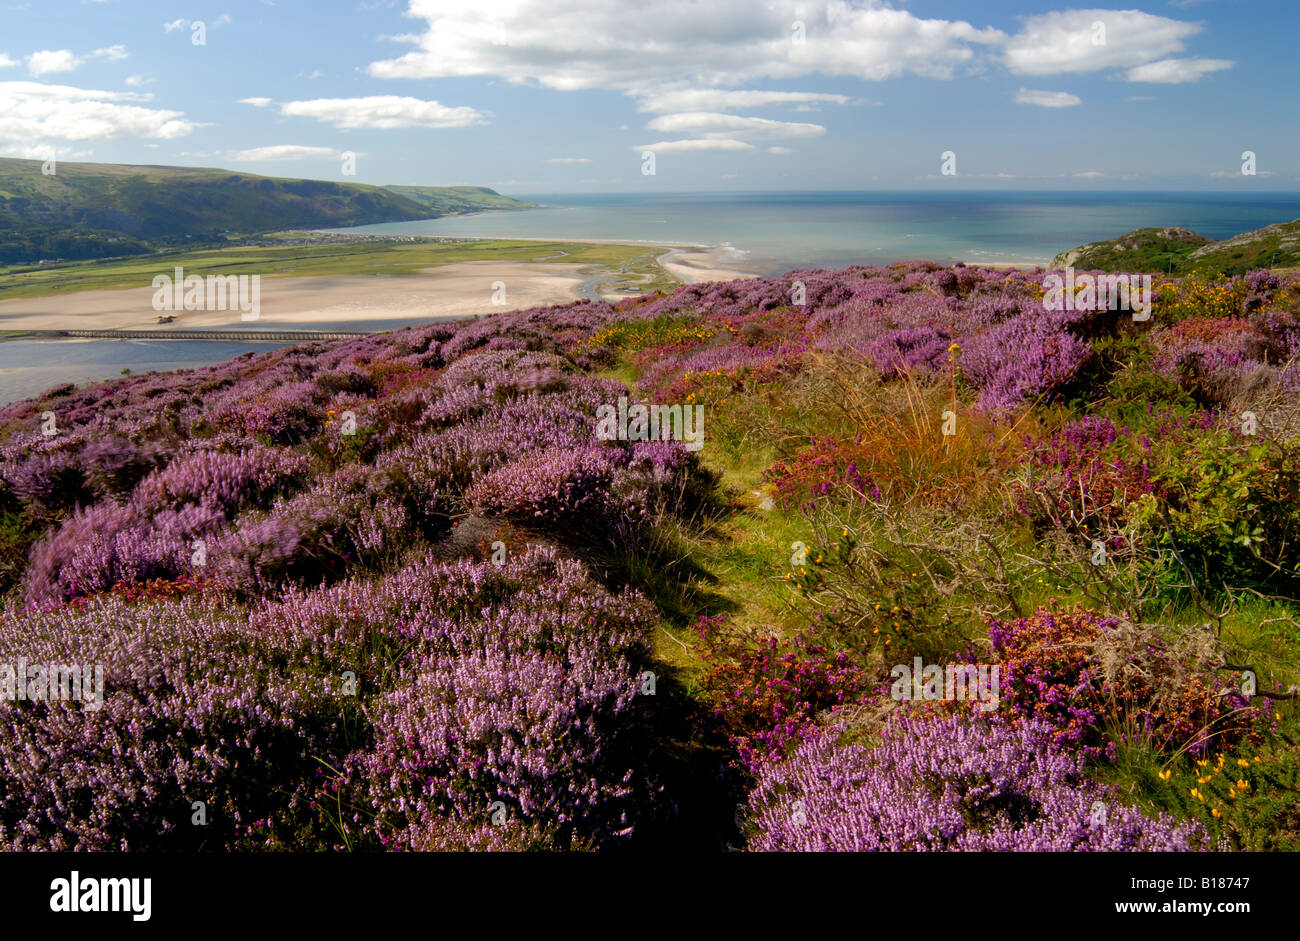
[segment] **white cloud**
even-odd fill
[[[56,72],[71,71],[78,67],[83,61],[69,50],[60,50],[56,51],[44,50],[30,54],[27,58],[28,71],[35,76]]]
[[[316,69],[309,73],[303,72],[297,73],[297,77],[312,80],[325,76],[322,70]]]
[[[130,75],[124,81],[128,87],[141,87],[145,85],[153,83],[154,78],[141,75]]]
[[[337,154],[334,149],[327,147],[296,145],[274,145],[239,151],[229,155],[227,159],[238,162],[288,161],[293,160],[334,158]]]
[[[1132,10],[1087,9],[1047,13],[1026,18],[1020,32],[1010,38],[1003,52],[1003,63],[1014,74],[1039,75],[1096,71],[1115,68],[1131,68],[1183,50],[1183,40],[1200,33],[1202,26]],[[1094,23],[1104,24],[1104,43],[1094,43]]]
[[[1206,74],[1231,68],[1235,64],[1232,60],[1212,59],[1166,59],[1131,69],[1126,75],[1126,79],[1131,82],[1143,82],[1169,84],[1179,84],[1197,81]]]
[[[710,89],[705,88],[664,87],[635,92],[639,100],[638,110],[645,112],[725,111],[784,105],[805,105],[817,103],[849,104],[852,99],[842,94],[798,92]]]
[[[232,20],[231,16],[227,13],[223,13],[216,18],[213,22],[213,28],[218,28],[222,26],[230,24]]]
[[[787,156],[793,154],[794,151],[790,148],[779,146],[772,146],[767,149],[767,153],[779,156]]]
[[[593,162],[590,158],[551,158],[546,162],[554,164],[589,164]]]
[[[19,65],[18,61],[13,59],[6,54],[0,52],[0,68],[13,67]]]
[[[1006,41],[997,29],[977,29],[966,22],[924,18],[874,2],[862,9],[840,0],[805,0],[797,18],[808,24],[805,42],[792,42],[793,10],[784,4],[756,4],[749,0],[662,0],[651,15],[628,18],[625,7],[602,0],[516,0],[510,3],[481,3],[455,7],[439,0],[410,0],[408,16],[427,21],[416,50],[369,65],[369,74],[381,78],[432,78],[495,75],[514,83],[534,82],[559,91],[598,88],[645,91],[664,83],[683,83],[705,87],[727,86],[758,78],[791,78],[816,74],[854,76],[874,81],[907,73],[946,78],[975,59],[977,49]]]
[[[1099,179],[1106,175],[1099,171],[1084,171],[1073,174],[1073,177],[1083,179]]]
[[[672,134],[687,134],[700,138],[762,139],[806,138],[824,135],[826,131],[823,126],[807,123],[782,122],[768,119],[709,112],[687,112],[656,117],[647,124],[647,129]]]
[[[89,150],[77,150],[73,148],[38,144],[34,145],[24,144],[10,144],[0,143],[0,156],[13,157],[24,159],[45,160],[55,158],[63,160],[72,160],[88,158],[94,153]]]
[[[1203,33],[1203,25],[1134,10],[1076,9],[1025,16],[1014,32],[963,21],[924,17],[881,0],[797,0],[797,4],[743,0],[659,0],[652,15],[629,18],[622,7],[605,0],[501,0],[458,6],[439,0],[408,0],[407,15],[423,25],[418,36],[389,37],[415,46],[403,54],[369,63],[368,74],[385,79],[420,79],[483,76],[562,91],[597,89],[620,91],[636,99],[638,110],[681,121],[680,115],[714,115],[765,108],[803,109],[860,103],[838,93],[756,90],[751,83],[825,76],[880,81],[909,74],[941,80],[1003,68],[1017,75],[1051,75],[1111,71],[1134,81],[1189,81],[1230,64],[1218,59],[1176,59],[1189,39]],[[730,140],[823,133],[818,125],[804,125],[805,131],[777,132],[778,121],[764,131],[752,123],[730,129],[718,121],[703,131],[669,122],[648,127],[684,137],[661,142],[677,149],[701,149],[700,140]],[[1071,93],[1025,91],[1016,99],[1043,107],[1071,107],[1081,102]],[[802,41],[796,42],[790,27],[796,19],[806,24]]]
[[[247,104],[259,108],[268,106],[272,103],[272,99],[267,97],[249,97],[251,98],[240,99],[238,103]]]
[[[20,81],[16,82],[0,82],[0,141],[32,143],[53,140],[75,141],[137,138],[174,139],[188,134],[201,125],[184,119],[183,112],[148,108],[127,102],[148,102],[152,96],[135,92],[112,92]]]
[[[682,152],[729,151],[741,151],[754,149],[753,145],[735,139],[686,139],[674,141],[663,141],[653,144],[638,145],[632,149],[639,151],[652,151],[656,153]]]
[[[171,32],[180,29],[185,29],[188,25],[189,21],[183,18],[179,18],[164,24],[163,27],[166,32]]]
[[[1014,99],[1015,103],[1028,104],[1051,108],[1072,107],[1081,104],[1081,100],[1078,96],[1065,92],[1059,92],[1032,90],[1021,88]]]
[[[119,61],[128,57],[124,46],[119,44],[114,46],[97,49],[88,54],[79,56],[68,50],[42,50],[30,54],[26,59],[29,72],[34,76],[74,70],[92,59],[103,58],[112,61]]]
[[[435,128],[453,128],[485,123],[485,116],[474,108],[445,106],[437,102],[397,96],[373,96],[347,99],[322,99],[288,102],[281,105],[281,115],[311,117],[342,129],[361,128],[389,129],[418,127]]]

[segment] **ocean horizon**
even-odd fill
[[[352,227],[333,231],[379,234],[490,238],[545,238],[703,245],[720,252],[719,264],[769,276],[807,267],[838,268],[916,260],[977,263],[1047,265],[1056,254],[1088,242],[1112,238],[1143,227],[1185,227],[1217,240],[1264,226],[1300,218],[1300,192],[1237,194],[1211,192],[1049,191],[817,191],[632,194],[508,194],[515,198],[540,203],[541,208]]]

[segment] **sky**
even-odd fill
[[[0,157],[217,167],[271,175],[383,184],[486,185],[505,193],[998,189],[1300,191],[1296,52],[1300,7],[1294,0],[1151,0],[1134,9],[1079,8],[1021,0],[974,2],[843,0],[453,0],[215,0],[0,0]]]

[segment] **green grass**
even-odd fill
[[[620,560],[632,583],[652,597],[663,616],[654,641],[654,656],[676,683],[675,690],[706,713],[716,705],[704,691],[709,667],[701,658],[691,626],[699,616],[726,614],[738,628],[788,637],[808,626],[811,607],[787,580],[794,541],[816,546],[813,524],[796,507],[764,506],[764,470],[807,443],[811,433],[851,436],[872,420],[844,398],[841,386],[821,381],[806,367],[803,373],[754,387],[706,386],[701,393],[709,433],[706,464],[720,479],[712,514],[688,524],[664,524],[657,553],[638,560]],[[1187,756],[1158,752],[1138,735],[1119,747],[1114,761],[1094,761],[1091,773],[1114,788],[1123,803],[1200,821],[1216,845],[1221,841],[1238,850],[1300,850],[1300,713],[1294,700],[1275,704],[1278,728],[1259,745],[1244,744],[1225,756],[1225,768],[1198,787],[1207,770]],[[987,623],[972,612],[984,597],[960,587],[952,594],[926,598],[929,583],[897,570],[878,583],[863,579],[854,588],[862,597],[920,614],[889,646],[856,650],[857,662],[881,681],[892,663],[922,652],[933,662],[955,659],[967,645],[987,643]],[[1245,594],[1234,596],[1221,623],[1222,650],[1229,663],[1253,665],[1258,671],[1260,695],[1300,679],[1300,603]],[[1045,553],[1025,527],[992,516],[986,526],[1005,552],[1025,554],[1009,568],[1015,604],[1026,614],[1046,605],[1065,610],[1076,604],[1118,613],[1086,596],[1078,585],[1095,578],[1091,564],[1057,563],[1056,574],[1031,560]],[[696,329],[699,322],[689,315],[611,327],[601,341],[618,352],[617,363],[600,374],[637,388],[636,354]],[[978,515],[973,501],[964,509],[932,512],[906,502],[893,507],[908,526],[908,537],[923,545],[945,521],[968,522]],[[886,531],[870,509],[858,515],[860,545],[871,539],[877,550],[908,567],[912,556],[889,545]],[[1170,632],[1206,623],[1206,614],[1188,603],[1169,603],[1155,619]],[[851,386],[877,403],[898,390],[846,374]],[[1071,415],[1065,406],[1039,407],[1034,431],[1056,426]],[[918,452],[920,478],[949,471]],[[837,629],[824,621],[822,639],[833,640]],[[954,484],[975,479],[968,470]],[[1063,567],[1077,582],[1061,577]],[[1238,776],[1250,785],[1237,789]]]

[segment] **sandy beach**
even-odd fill
[[[262,278],[259,325],[323,324],[366,321],[383,330],[382,321],[493,313],[579,300],[579,287],[585,280],[577,264],[484,261],[453,263],[406,276],[340,276]],[[67,294],[0,301],[0,330],[110,329],[157,329],[160,312],[153,308],[154,289],[148,286],[123,290],[92,290]],[[173,326],[188,328],[236,327],[245,324],[238,309],[223,311],[175,311]],[[494,283],[504,283],[504,303],[493,303]]]
[[[576,301],[583,297],[582,286],[600,278],[580,264],[557,262],[477,261],[452,263],[401,276],[343,275],[263,278],[260,283],[260,326],[326,325],[336,323],[373,323],[376,329],[385,329],[384,322],[489,314]],[[0,301],[0,330],[159,329],[159,315],[174,315],[173,328],[226,328],[247,325],[239,310],[158,311],[153,308],[153,286],[124,289],[96,290]],[[726,267],[722,254],[702,247],[674,248],[660,257],[661,266],[685,283],[755,277],[753,273]],[[603,296],[611,300],[638,294],[608,291]],[[504,283],[504,297],[494,288]]]
[[[708,281],[728,281],[738,279],[759,277],[755,273],[746,271],[733,267],[727,267],[722,253],[712,250],[700,248],[674,249],[659,258],[660,266],[687,284]]]
[[[991,262],[965,260],[962,263],[968,266],[1004,270],[1012,270],[1033,271],[1045,266],[1029,263]]]

